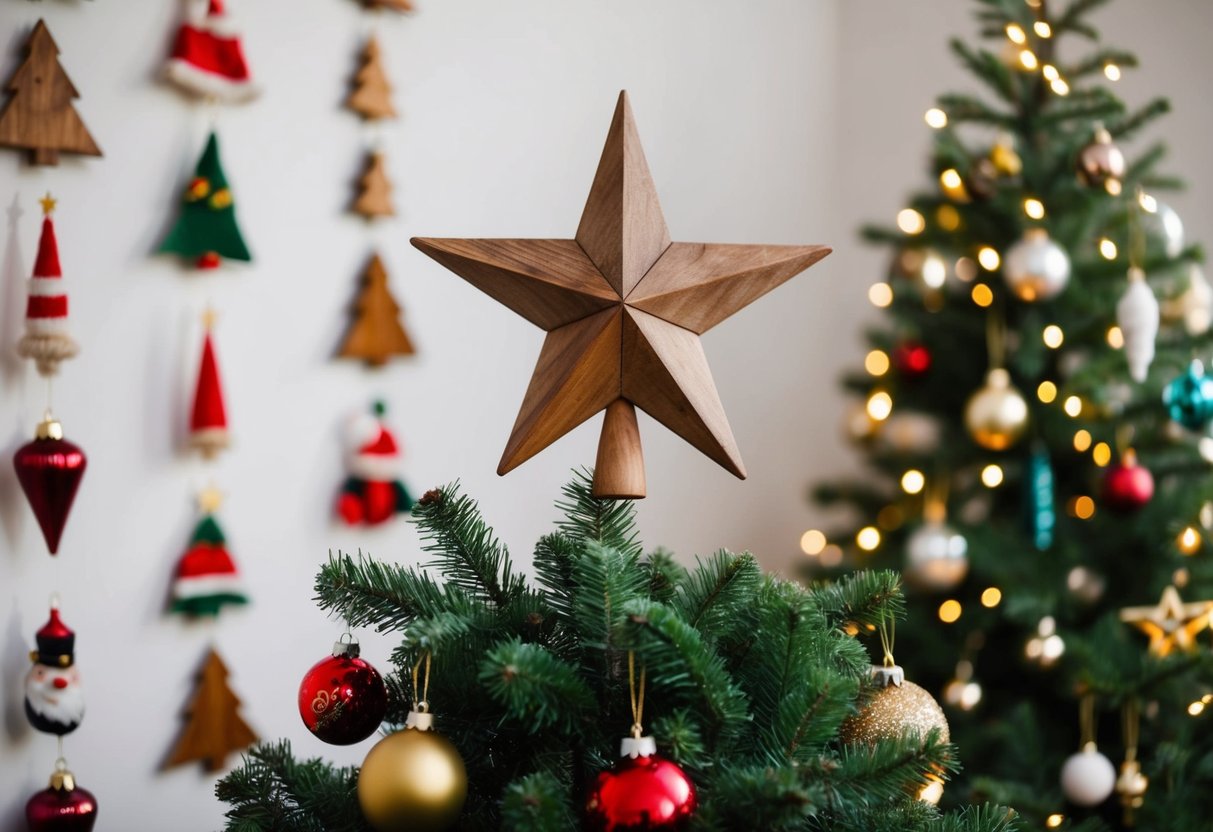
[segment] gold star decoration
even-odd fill
[[[204,514],[213,514],[221,507],[223,500],[223,494],[219,489],[212,485],[202,490],[198,495],[197,500],[199,510]]]
[[[831,253],[828,246],[733,245],[672,242],[643,152],[626,92],[621,94],[575,239],[412,239],[418,249],[548,333],[497,473],[506,474],[600,411],[606,410],[592,489],[597,497],[638,498],[645,496],[644,466],[635,411],[637,406],[739,478],[746,474],[700,342],[700,335]]]
[[[45,196],[38,200],[42,207],[44,216],[50,215],[56,208],[57,202],[48,191]]]
[[[1177,649],[1190,652],[1196,649],[1196,636],[1210,625],[1210,614],[1213,609],[1213,601],[1187,603],[1183,602],[1175,586],[1167,586],[1156,606],[1124,608],[1120,612],[1121,621],[1132,624],[1149,637],[1148,651],[1155,657],[1165,657]]]

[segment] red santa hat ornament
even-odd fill
[[[49,377],[57,374],[60,362],[76,355],[79,348],[68,332],[68,297],[63,280],[52,214],[57,202],[48,193],[41,201],[44,214],[37,256],[29,286],[25,323],[25,333],[18,343],[16,352],[23,357],[33,359],[40,376]]]
[[[204,316],[205,333],[202,353],[191,413],[189,445],[200,451],[204,459],[210,459],[228,447],[230,440],[223,394],[211,334],[215,315],[209,311]]]
[[[208,0],[204,16],[197,13],[201,6],[191,0],[191,14],[179,29],[167,67],[167,77],[189,93],[227,103],[239,103],[253,100],[261,91],[252,80],[244,54],[239,31],[226,14],[222,0]]]
[[[373,525],[387,521],[397,514],[410,511],[413,505],[413,500],[399,477],[402,453],[395,437],[382,420],[387,408],[383,402],[375,402],[371,414],[362,414],[352,419],[347,428],[345,439],[349,476],[342,487],[338,503],[338,513],[348,525],[366,524]]]

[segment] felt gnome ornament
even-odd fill
[[[401,450],[395,438],[381,420],[387,409],[382,402],[375,402],[372,415],[361,415],[351,420],[346,435],[347,464],[349,475],[342,487],[337,506],[339,516],[349,525],[374,525],[382,523],[401,513],[411,511],[413,500],[399,477]]]
[[[63,623],[60,617],[57,602],[52,601],[48,622],[36,634],[37,649],[29,654],[33,665],[27,675],[25,685],[25,713],[32,726],[41,732],[62,736],[74,731],[81,723],[84,712],[84,698],[80,680],[74,661],[75,633]]]
[[[48,193],[41,201],[44,213],[37,257],[30,282],[25,321],[25,333],[16,346],[18,354],[34,360],[38,373],[44,377],[50,377],[58,373],[59,362],[77,355],[78,346],[68,331],[68,296],[64,285],[52,215],[56,202]]]
[[[244,55],[239,32],[225,13],[223,0],[209,0],[201,5],[191,0],[189,16],[179,29],[166,69],[167,77],[187,92],[202,97],[228,103],[241,103],[255,98],[261,90],[253,83]],[[204,6],[206,14],[199,14]]]
[[[215,315],[208,310],[204,317],[205,331],[202,354],[191,412],[189,446],[199,450],[205,459],[210,459],[229,446],[229,438],[224,400],[211,334]]]

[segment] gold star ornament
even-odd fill
[[[739,478],[745,478],[744,468],[700,342],[700,335],[831,253],[828,246],[731,245],[671,242],[625,92],[620,97],[575,239],[412,239],[412,245],[548,333],[497,473],[509,472],[600,411],[606,411],[596,462],[593,492],[598,497],[635,499],[645,496],[645,472],[635,410],[637,406]]]
[[[1175,586],[1168,586],[1163,592],[1157,606],[1125,608],[1120,611],[1120,620],[1133,625],[1150,637],[1148,648],[1151,655],[1162,658],[1177,650],[1190,652],[1196,649],[1196,636],[1210,625],[1210,615],[1213,610],[1213,601],[1187,603],[1183,602]]]

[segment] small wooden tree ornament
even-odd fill
[[[367,120],[375,120],[395,117],[397,115],[391,101],[391,86],[383,67],[378,39],[373,35],[368,38],[362,54],[363,63],[354,80],[354,88],[346,100],[346,106]]]
[[[362,0],[364,6],[369,9],[373,10],[384,9],[400,12],[410,12],[416,9],[410,0]]]
[[[385,160],[382,152],[374,151],[368,155],[365,171],[358,183],[359,190],[352,207],[353,212],[369,220],[377,217],[394,216],[394,211],[391,201],[392,186],[386,175]]]
[[[595,497],[636,499],[645,496],[644,465],[634,407],[642,409],[738,477],[745,478],[742,462],[698,336],[831,253],[829,247],[671,243],[625,91],[620,96],[601,160],[574,240],[413,238],[415,247],[549,333],[497,472],[507,473],[600,411],[606,410],[593,486]]]
[[[379,256],[374,254],[366,270],[362,289],[354,306],[355,316],[338,352],[338,357],[364,360],[371,367],[383,367],[393,356],[407,356],[415,353],[415,348],[400,321],[400,307],[390,292],[387,273]]]
[[[258,737],[239,714],[240,701],[227,684],[229,671],[213,647],[208,653],[200,675],[198,686],[188,708],[186,726],[163,767],[168,768],[195,761],[202,762],[206,770],[213,773],[224,770],[228,754],[245,749],[258,741]]]
[[[38,20],[26,44],[26,58],[9,80],[5,88],[11,96],[0,113],[0,145],[28,150],[32,165],[57,165],[60,152],[96,156],[103,155],[71,102],[80,96],[58,60],[59,50],[43,20]]]

